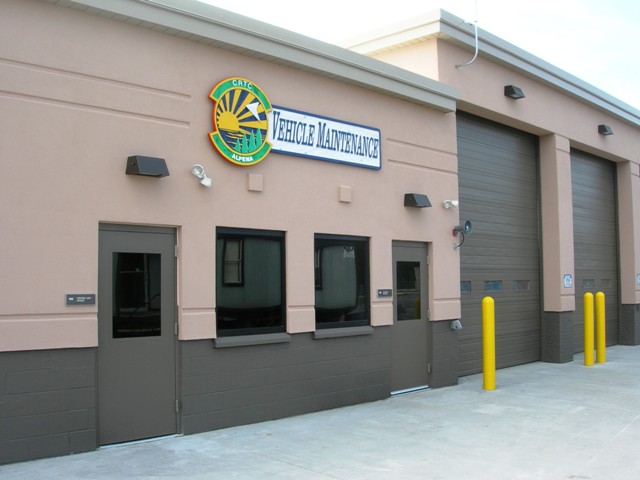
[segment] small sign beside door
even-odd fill
[[[66,306],[96,305],[96,294],[66,294]]]

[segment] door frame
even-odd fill
[[[174,247],[173,264],[173,274],[171,279],[172,293],[172,307],[167,314],[171,316],[174,326],[173,345],[174,365],[173,370],[175,398],[175,432],[167,436],[179,435],[182,430],[181,406],[180,375],[180,343],[178,339],[178,263],[177,251],[178,231],[173,227],[152,226],[133,224],[99,223],[98,236],[98,254],[100,259],[102,252],[102,232],[114,232],[151,235],[156,234],[172,235]],[[100,444],[100,377],[100,351],[100,324],[98,323],[97,329],[98,345],[96,352],[96,439],[98,448],[112,444]],[[105,272],[101,270],[101,264],[99,260],[98,265],[98,287],[103,281],[102,275],[108,275],[109,280],[113,281],[112,271]],[[98,307],[97,318],[100,323],[100,314],[101,295],[98,295]],[[113,297],[109,299],[103,298],[102,302],[107,301],[111,302]],[[122,443],[129,443],[128,440]],[[130,440],[134,442],[138,440]]]
[[[399,394],[423,389],[428,387],[431,380],[432,346],[432,330],[429,318],[429,283],[430,279],[429,266],[429,255],[430,247],[428,242],[416,242],[392,240],[392,249],[393,301],[393,326],[391,336],[391,357],[390,382],[392,394]],[[421,336],[424,332],[424,350],[416,353],[425,361],[425,384],[399,388],[394,387],[394,376],[397,371],[394,365],[394,359],[398,353],[394,338],[398,332],[397,327],[398,323],[397,316],[398,289],[397,282],[397,263],[403,256],[398,252],[411,252],[412,261],[424,262],[424,267],[420,271],[420,319],[410,320],[405,320],[401,322],[424,322],[414,328]],[[403,347],[402,351],[406,351]]]

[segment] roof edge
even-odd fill
[[[640,126],[640,110],[639,110],[573,75],[526,51],[478,27],[479,54],[563,92],[636,126]],[[436,10],[423,15],[359,36],[341,43],[345,47],[363,54],[367,54],[427,38],[438,38],[471,50],[475,50],[475,40],[474,25],[444,10]]]
[[[339,47],[216,7],[196,1],[171,0],[70,0],[42,0],[47,2],[130,23],[164,33],[234,51],[240,51],[257,58],[265,58],[276,63],[311,72],[383,93],[445,112],[455,112],[458,95],[455,88],[414,73]]]

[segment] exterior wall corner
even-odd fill
[[[542,225],[543,279],[544,295],[544,310],[550,312],[570,311],[575,309],[575,288],[573,284],[574,274],[573,229],[571,170],[571,161],[569,143],[567,139],[558,135],[549,135],[540,138],[540,194]]]
[[[640,303],[640,244],[637,240],[640,236],[640,177],[637,163],[623,162],[617,164],[618,208],[620,275],[620,287],[621,303],[633,305]]]

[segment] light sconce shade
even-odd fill
[[[413,193],[406,193],[404,196],[404,206],[407,207],[423,208],[432,206],[427,196],[428,195]]]
[[[137,155],[128,157],[125,172],[128,175],[134,175],[156,177],[162,177],[169,176],[169,172],[165,160],[161,158],[150,157],[146,156]]]
[[[612,128],[609,126],[605,124],[601,124],[599,125],[598,126],[598,133],[606,136],[611,135],[614,133]]]
[[[455,226],[452,231],[453,236],[459,237],[459,245],[454,245],[454,249],[460,248],[463,244],[465,239],[465,235],[469,235],[473,232],[473,227],[471,221],[467,220],[463,224]]]
[[[453,207],[458,207],[459,203],[459,201],[457,200],[445,200],[444,199],[443,206],[445,209],[449,209]]]
[[[504,88],[504,95],[510,98],[515,100],[523,98],[525,98],[525,95],[522,89],[514,85],[506,85]]]
[[[212,179],[207,176],[205,171],[202,165],[196,164],[192,166],[192,174],[198,178],[203,186],[210,188],[212,184]]]

